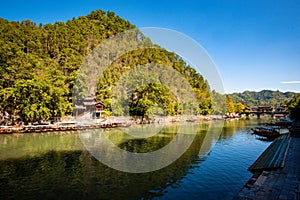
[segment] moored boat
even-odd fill
[[[267,125],[274,126],[289,127],[291,127],[294,122],[290,119],[288,118],[281,118],[283,119],[279,119],[273,122],[269,123],[267,123]]]
[[[271,127],[257,127],[252,129],[251,129],[253,133],[253,134],[263,137],[270,139],[274,139],[280,136],[280,132],[275,128]]]

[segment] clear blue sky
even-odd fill
[[[52,23],[56,21],[66,21],[75,17],[88,14],[93,10],[99,9],[107,11],[112,11],[139,27],[160,27],[172,29],[183,33],[194,39],[206,49],[216,64],[223,82],[226,93],[239,92],[246,90],[258,91],[264,89],[300,92],[300,0],[235,0],[213,0],[209,1],[193,0],[178,1],[174,0],[154,0],[150,1],[138,0],[55,0],[49,1],[11,0],[0,2],[0,17],[10,20],[18,20],[29,19],[37,23]],[[282,83],[281,82],[296,81],[292,84]]]

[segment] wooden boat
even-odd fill
[[[284,119],[280,119],[270,123],[267,123],[267,125],[274,126],[288,127],[292,126],[293,122],[291,119],[287,118],[282,118]]]
[[[283,126],[287,127],[292,126],[293,122],[293,121],[287,118],[286,118],[279,120],[274,123],[276,126]]]
[[[0,134],[11,134],[12,132],[12,131],[11,127],[7,126],[0,126]]]
[[[274,128],[270,127],[259,127],[251,129],[253,133],[253,134],[263,137],[270,139],[274,139],[280,136],[280,132]]]

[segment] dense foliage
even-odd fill
[[[180,57],[173,53],[160,48],[147,48],[142,50],[134,51],[128,53],[117,60],[104,72],[104,76],[101,76],[98,83],[97,98],[103,100],[107,108],[111,107],[112,99],[112,90],[109,89],[118,82],[122,77],[122,75],[127,73],[128,71],[133,72],[135,68],[139,72],[148,67],[150,72],[147,72],[134,78],[133,74],[130,75],[130,83],[127,82],[126,89],[125,87],[126,92],[133,95],[127,99],[122,99],[123,103],[128,103],[130,108],[129,112],[131,116],[148,116],[152,114],[174,115],[183,114],[182,111],[183,104],[188,103],[189,102],[178,102],[176,95],[172,93],[169,88],[161,84],[166,79],[172,79],[168,81],[177,85],[176,90],[182,90],[186,89],[183,83],[182,76],[191,88],[197,99],[196,101],[198,105],[191,106],[193,107],[193,114],[201,114],[206,115],[211,113],[212,109],[212,103],[210,91],[208,84],[201,75],[198,74],[197,71],[185,63]],[[164,70],[159,70],[159,74],[152,74],[151,71],[155,71],[159,63],[163,63]],[[180,76],[173,75],[169,76],[173,69],[179,72]],[[123,115],[125,111],[119,109],[120,112],[114,112],[115,115]],[[145,84],[150,79],[155,82]],[[153,110],[148,110],[155,108],[156,110],[153,114]],[[138,88],[134,88],[138,85],[142,85]],[[146,66],[140,69],[139,66]],[[154,81],[159,80],[158,83]],[[185,91],[187,96],[187,91]]]
[[[293,98],[289,101],[287,105],[288,105],[288,108],[292,119],[295,119],[296,121],[300,121],[300,94],[296,95],[295,94],[294,98]]]
[[[296,93],[290,92],[286,92],[284,93],[279,91],[263,90],[259,92],[247,91],[246,91],[242,93],[236,93],[230,94],[231,97],[234,102],[240,103],[244,104],[248,106],[265,106],[263,105],[272,106],[279,106],[292,98],[293,98]]]
[[[226,112],[227,114],[234,113],[238,113],[243,112],[247,105],[243,103],[238,102],[234,102],[231,96],[232,95],[226,95]]]
[[[0,120],[14,122],[18,121],[27,123],[51,119],[55,120],[61,117],[72,113],[72,91],[78,71],[85,57],[102,41],[116,34],[136,27],[127,21],[117,16],[112,12],[104,12],[99,10],[84,16],[64,22],[57,22],[53,24],[37,25],[33,22],[26,20],[19,22],[14,21],[10,22],[0,17]],[[191,85],[199,101],[195,114],[210,114],[212,106],[208,84],[196,71],[185,63],[179,56],[161,49],[147,49],[142,51],[134,51],[114,62],[106,74],[105,79],[100,79],[96,93],[99,100],[105,102],[108,114],[111,110],[111,95],[110,88],[128,68],[147,63],[166,63],[182,74]],[[181,114],[178,107],[178,103],[168,89],[160,85],[144,85],[134,91],[141,101],[130,99],[131,106],[130,110],[131,114],[147,115],[149,107],[160,105],[168,115]],[[153,92],[162,94],[153,98]],[[148,95],[142,94],[149,91]]]
[[[84,57],[98,44],[104,39],[115,34],[135,27],[128,22],[117,16],[112,12],[95,11],[88,15],[80,17],[66,22],[58,22],[54,24],[37,25],[33,22],[26,20],[21,22],[9,21],[0,18],[0,114],[8,116],[10,121],[32,122],[50,119],[55,119],[72,112],[71,93],[75,77]]]

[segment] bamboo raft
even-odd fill
[[[248,170],[253,173],[258,172],[272,170],[280,168],[283,168],[286,155],[288,147],[290,140],[290,135],[286,134],[279,137],[273,141],[273,142],[260,156],[249,168]]]

